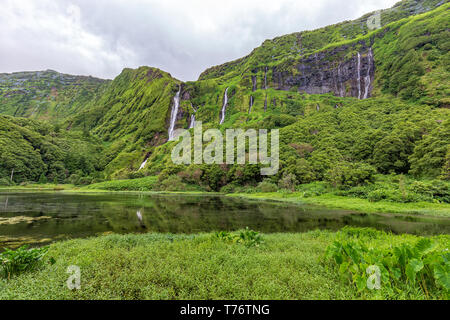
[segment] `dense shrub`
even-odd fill
[[[15,184],[8,178],[0,178],[0,186],[11,186]]]
[[[279,181],[278,185],[280,189],[285,189],[290,191],[294,191],[296,186],[297,182],[295,175],[288,173],[284,173],[282,177]]]
[[[355,186],[364,185],[373,182],[377,170],[370,165],[363,163],[345,163],[345,162],[337,165],[327,172],[326,179],[329,182],[335,187],[342,188],[347,188]]]
[[[272,192],[276,192],[278,189],[277,185],[275,184],[269,180],[264,180],[258,184],[257,188],[256,188],[258,192],[268,193]]]
[[[302,193],[303,197],[308,197],[319,196],[323,194],[327,193],[331,191],[329,186],[324,182],[312,182],[314,183],[299,185],[296,189],[297,191]]]
[[[186,184],[182,182],[182,178],[177,175],[171,175],[168,177],[159,184],[159,189],[163,191],[186,191]]]
[[[5,249],[4,253],[0,253],[0,274],[5,278],[9,278],[13,275],[32,270],[38,267],[42,263],[44,258],[48,251],[48,247],[28,249],[26,245],[16,250]]]
[[[411,186],[411,190],[416,193],[430,198],[432,199],[436,199],[443,202],[450,203],[450,183],[438,180],[435,180],[427,182],[418,181],[414,181]]]
[[[231,243],[243,244],[247,247],[260,246],[263,242],[262,236],[258,232],[251,230],[247,227],[246,229],[233,233],[224,231],[216,232],[214,235],[214,237],[223,241]]]

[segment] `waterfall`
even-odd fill
[[[143,221],[143,216],[141,212],[141,210],[138,210],[136,213],[136,215],[140,224],[141,227],[145,229],[146,227]]]
[[[248,112],[250,115],[254,101],[253,100],[253,96],[250,96],[250,103],[249,112]]]
[[[358,99],[361,99],[361,65],[361,56],[359,52],[357,54],[358,58],[357,63],[357,79],[358,95]]]
[[[139,167],[138,171],[142,170],[145,166],[147,162],[148,158],[146,158],[140,166],[140,169]]]
[[[138,171],[142,170],[145,166],[148,160],[148,156],[142,163],[140,166],[140,169],[139,167]]]
[[[228,95],[227,97],[228,88],[226,88],[224,96],[223,105],[221,112],[221,115],[220,124],[223,124],[225,119],[225,114],[226,108],[228,101]]]
[[[252,90],[253,92],[257,90],[257,85],[256,80],[257,82],[256,76],[251,76],[252,82]]]
[[[341,68],[341,64],[339,64],[337,69],[338,73],[338,81],[337,85],[340,97],[344,97],[345,95],[344,89],[345,85],[343,83],[342,73]]]
[[[370,75],[372,62],[373,60],[373,55],[372,50],[370,47],[367,55],[368,59],[368,66],[367,75],[365,78],[365,90],[364,94],[363,99],[367,99],[368,97],[370,87],[371,83],[371,79]]]
[[[267,71],[268,67],[266,65],[265,69],[264,82],[264,89],[267,90]]]
[[[264,90],[267,90],[267,72],[268,68],[266,65],[265,69],[264,80]],[[268,111],[267,110],[267,93],[266,91],[265,97],[264,108],[264,112]]]
[[[194,111],[192,115],[191,114],[189,129],[191,129],[195,127],[195,114],[197,111],[193,106],[191,102],[191,107],[193,110]]]
[[[138,219],[141,224],[143,220],[143,218],[141,212],[141,210],[138,210],[136,213]]]
[[[169,130],[168,132],[169,136],[169,141],[175,140],[174,139],[174,131],[177,117],[179,108],[180,98],[181,89],[181,85],[180,84],[179,90],[175,96],[174,99],[174,103],[171,114],[171,118]]]

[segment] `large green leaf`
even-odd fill
[[[426,238],[422,238],[416,243],[415,248],[415,249],[419,255],[420,256],[422,256],[433,250],[435,248],[436,244],[431,241],[430,239]]]
[[[412,283],[415,283],[416,275],[416,274],[422,270],[424,266],[422,261],[420,261],[416,259],[411,259],[406,267],[405,271],[408,278]]]
[[[434,275],[436,282],[447,290],[450,290],[450,268],[446,265],[436,265],[434,268]]]

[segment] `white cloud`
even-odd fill
[[[158,67],[183,80],[195,80],[202,71],[208,67],[244,56],[267,39],[293,32],[313,29],[342,21],[356,18],[371,11],[392,6],[398,0],[321,0],[309,1],[287,0],[231,0],[225,1],[205,0],[60,0],[1,0],[0,23],[0,72],[52,69],[67,73],[91,75],[113,79],[124,67],[136,67],[142,65]]]

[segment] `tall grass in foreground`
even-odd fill
[[[427,273],[431,262],[428,257],[445,253],[450,239],[449,235],[426,238],[409,235],[394,235],[374,230],[351,228],[338,233],[324,231],[290,234],[261,234],[248,230],[188,235],[158,234],[143,234],[111,235],[58,242],[51,245],[47,253],[57,261],[53,264],[43,264],[40,268],[13,276],[9,281],[0,279],[0,299],[223,299],[444,299],[448,298],[443,286],[437,283],[433,273]],[[421,261],[413,256],[407,258],[398,280],[382,274],[380,290],[359,289],[349,274],[355,267],[349,264],[345,272],[340,272],[336,262],[326,254],[336,243],[361,243],[369,252],[361,251],[358,256],[341,253],[343,263],[359,259],[358,274],[362,275],[361,258],[368,263],[392,263],[392,267],[386,268],[395,275],[397,266],[395,248],[407,252],[421,243]],[[81,290],[69,290],[65,284],[68,278],[67,267],[72,265],[79,266],[81,271]],[[415,283],[408,279],[410,272],[415,271]],[[422,276],[425,280],[427,293],[421,288]],[[411,262],[414,258],[425,265],[419,271],[420,263]]]

